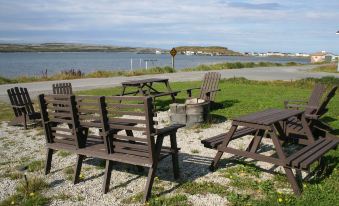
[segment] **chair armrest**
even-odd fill
[[[206,91],[204,92],[206,96],[208,101],[210,100],[210,96],[211,92],[214,92],[221,91],[221,89],[214,89],[216,90],[212,90]]]
[[[285,108],[288,108],[288,106],[286,105],[293,104],[295,105],[295,103],[302,103],[306,104],[309,102],[305,100],[285,100],[284,102]]]
[[[315,120],[319,119],[320,116],[319,115],[311,114],[305,114],[305,118],[307,119],[311,119]]]
[[[193,87],[195,88],[186,89],[186,91],[189,97],[192,97],[192,90],[199,89],[201,89],[201,87]]]
[[[155,133],[151,134],[155,136],[156,135],[167,135],[173,132],[175,132],[180,128],[185,127],[185,125],[181,124],[172,124],[174,125],[170,125],[170,126],[159,129],[156,129]]]

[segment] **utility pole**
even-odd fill
[[[133,59],[131,57],[130,62],[130,68],[132,72],[133,70]]]
[[[337,72],[339,72],[339,56],[337,56]],[[339,31],[337,31],[336,34],[339,35]]]

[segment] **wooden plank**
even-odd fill
[[[109,124],[120,123],[127,123],[142,124],[146,124],[146,120],[135,119],[125,118],[109,118]]]
[[[109,123],[110,128],[113,129],[128,130],[143,131],[147,131],[147,128],[143,127],[130,126],[114,123]]]
[[[143,109],[144,107],[144,105],[142,104],[126,104],[120,103],[122,104],[116,103],[107,103],[107,107],[120,108],[118,109],[123,108],[134,108]]]
[[[318,159],[323,155],[330,150],[334,148],[338,145],[338,141],[330,141],[330,143],[325,146],[318,151],[317,152],[317,153],[311,156],[302,162],[301,162],[300,166],[305,169],[308,168],[309,165]]]
[[[134,141],[146,143],[148,142],[147,139],[147,138],[138,137],[134,136],[130,136],[118,135],[114,135],[113,138],[117,139],[121,139],[130,141]]]
[[[324,141],[316,145],[311,149],[308,150],[304,153],[294,160],[292,161],[291,165],[294,167],[299,167],[299,164],[310,156],[313,155],[314,155],[322,148],[331,143],[328,141]]]

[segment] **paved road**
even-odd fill
[[[265,67],[224,70],[218,70],[221,74],[222,78],[243,77],[252,80],[295,80],[310,77],[319,78],[331,75],[335,76],[339,78],[339,74],[334,74],[319,72],[308,72],[317,65],[308,65],[306,66],[273,67]],[[64,82],[72,82],[73,90],[76,91],[97,88],[112,87],[121,85],[121,82],[131,80],[141,79],[153,77],[158,77],[169,78],[171,83],[173,82],[201,80],[206,71],[200,71],[198,72],[182,72],[163,74],[150,75],[127,77],[94,78],[84,79],[68,80]],[[51,92],[52,84],[58,82],[63,82],[58,79],[58,81],[50,81],[27,83],[0,85],[0,101],[8,101],[7,93],[7,89],[16,86],[27,87],[32,98],[36,97],[40,93],[47,93]]]

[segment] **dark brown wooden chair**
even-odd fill
[[[113,162],[120,162],[149,168],[148,177],[143,200],[147,201],[150,196],[157,166],[159,161],[168,156],[172,156],[173,168],[175,178],[179,178],[178,151],[176,140],[176,130],[184,125],[175,125],[161,129],[154,129],[155,122],[153,119],[154,115],[152,111],[153,107],[152,102],[152,97],[112,96],[114,97],[98,97],[101,111],[97,117],[96,125],[101,128],[100,136],[103,140],[103,144],[97,145],[86,144],[86,147],[79,149],[77,152],[80,156],[76,171],[80,175],[81,163],[84,157],[89,156],[106,159],[105,179],[103,187],[103,192],[107,194],[109,187]],[[171,147],[166,147],[162,146],[163,140],[165,136],[169,136],[171,143]],[[90,103],[81,103],[77,106],[86,105],[90,105]],[[96,105],[99,103],[92,103],[92,107]],[[83,112],[80,108],[78,112]],[[87,113],[92,111],[83,111]],[[126,130],[127,132],[120,130]],[[90,126],[94,123],[93,121]]]
[[[72,87],[71,83],[57,83],[52,85],[53,93],[54,94],[69,94],[69,95],[73,94]]]
[[[9,124],[10,126],[23,125],[26,130],[27,128],[27,124],[30,123],[35,123],[35,124],[40,122],[41,117],[40,113],[36,112],[33,106],[33,102],[32,102],[28,92],[27,88],[15,87],[13,88],[7,90],[7,91],[11,104],[15,116],[14,118]]]
[[[308,112],[307,113],[305,109],[305,116],[307,120],[309,126],[312,131],[313,135],[317,138],[321,137],[332,136],[334,136],[329,133],[334,129],[320,119],[328,112],[328,105],[330,101],[335,95],[335,93],[338,87],[334,85],[323,99],[320,98],[320,102],[322,99],[322,101],[320,105],[309,108]],[[306,135],[302,132],[302,128],[301,124],[296,121],[297,120],[293,118],[288,121],[287,120],[285,127],[286,132],[289,136],[293,136],[298,138],[299,143],[304,144],[308,143],[303,141],[303,136],[305,136]]]
[[[196,98],[207,100],[205,101],[209,101],[214,102],[215,96],[217,91],[221,91],[220,90],[218,87],[221,76],[221,74],[217,72],[209,72],[205,74],[204,79],[202,83],[201,87],[187,89],[187,93],[189,98],[192,98],[192,90],[199,89],[200,89],[200,93],[198,97]]]
[[[285,100],[284,103],[286,110],[287,108],[296,109],[301,109],[305,110],[305,114],[313,114],[319,106],[321,102],[323,96],[326,90],[326,85],[318,83],[316,83],[308,101],[302,100]]]

